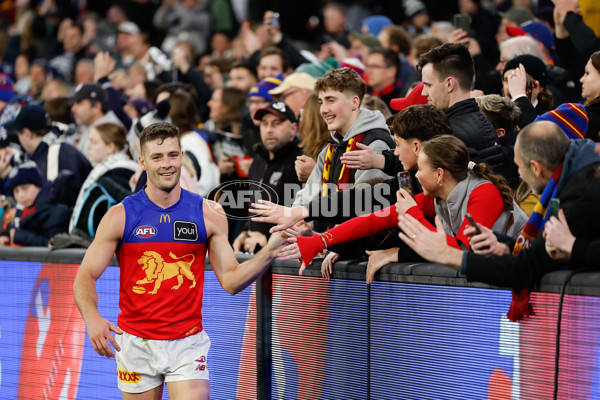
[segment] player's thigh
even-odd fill
[[[209,400],[209,380],[205,379],[191,379],[193,380],[176,381],[166,382],[170,400]]]
[[[159,386],[142,393],[128,393],[122,392],[123,400],[159,400],[162,398],[163,390],[163,385]]]

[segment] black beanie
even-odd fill
[[[542,60],[537,57],[527,54],[516,57],[507,62],[503,71],[503,77],[506,71],[518,68],[519,64],[522,64],[526,72],[539,82],[541,86],[546,86],[546,66]]]
[[[6,194],[12,194],[14,188],[20,185],[29,184],[33,184],[39,187],[42,187],[44,180],[39,171],[35,162],[31,161],[28,161],[12,169],[8,175],[8,179],[6,185]]]

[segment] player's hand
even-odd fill
[[[332,251],[329,251],[322,262],[321,267],[322,276],[328,281],[331,279],[331,276],[333,272],[333,264],[337,261],[338,261],[340,257],[339,254]]]
[[[88,335],[94,349],[99,355],[111,358],[116,357],[109,343],[113,346],[116,351],[122,350],[110,332],[113,332],[120,335],[124,332],[109,321],[99,316],[98,316],[91,320],[86,321]]]
[[[398,247],[388,249],[372,251],[365,251],[369,256],[366,272],[366,283],[369,284],[373,282],[374,276],[376,272],[380,270],[383,266],[394,262],[398,262]]]

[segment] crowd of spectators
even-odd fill
[[[145,171],[137,162],[140,132],[154,122],[167,121],[179,128],[184,161],[181,171],[181,187],[222,203],[229,220],[229,239],[236,251],[254,252],[266,243],[271,232],[286,229],[291,243],[280,256],[308,263],[317,255],[324,256],[323,276],[330,277],[332,263],[341,258],[365,257],[368,261],[367,282],[386,263],[427,258],[414,238],[424,228],[453,249],[471,253],[547,251],[547,265],[528,278],[525,287],[543,271],[571,262],[570,249],[559,247],[555,238],[568,236],[570,245],[598,241],[597,230],[580,230],[581,219],[594,220],[597,210],[568,208],[550,222],[552,243],[545,242],[544,227],[550,200],[571,201],[562,190],[580,169],[598,171],[600,160],[590,145],[600,140],[600,18],[591,1],[577,0],[405,0],[398,2],[289,2],[274,11],[252,0],[184,0],[97,2],[28,1],[3,1],[0,16],[0,180],[3,196],[0,244],[18,246],[85,247],[92,239],[104,211],[145,186]],[[539,135],[556,141],[554,156],[527,150]],[[588,200],[598,200],[598,180],[589,176],[592,187],[577,193]],[[249,186],[253,194],[248,202],[237,202]],[[577,162],[565,163],[573,158],[568,146],[577,147]],[[483,233],[475,233],[467,216],[473,218]],[[462,272],[475,270],[464,256]],[[517,286],[516,280],[489,280]]]

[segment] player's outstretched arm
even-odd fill
[[[115,357],[109,343],[111,343],[117,351],[121,350],[110,332],[121,334],[121,330],[110,322],[101,317],[98,311],[98,299],[96,287],[96,282],[106,269],[112,258],[123,233],[125,222],[125,211],[123,205],[117,205],[107,212],[100,223],[94,240],[86,252],[74,282],[74,297],[79,310],[85,322],[90,340],[95,351],[102,356]]]
[[[217,203],[205,199],[204,216],[208,239],[208,252],[210,263],[222,287],[230,294],[235,294],[243,290],[258,278],[271,264],[285,243],[281,233],[274,233],[269,240],[264,248],[255,254],[253,258],[241,264],[238,263],[232,248],[228,241],[228,228],[226,216],[221,206]]]

